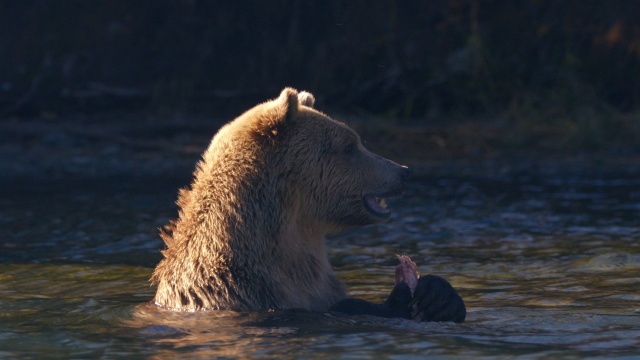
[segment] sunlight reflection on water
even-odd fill
[[[424,273],[434,273],[448,278],[460,292],[470,310],[465,324],[421,324],[403,320],[366,317],[341,318],[305,312],[272,312],[239,314],[230,312],[176,313],[163,311],[143,305],[154,296],[148,280],[162,247],[155,230],[175,214],[173,203],[178,184],[166,180],[150,188],[146,182],[110,182],[5,185],[0,202],[0,234],[4,243],[0,258],[0,357],[149,357],[153,358],[192,357],[311,357],[315,358],[358,357],[421,358],[451,356],[494,358],[517,355],[536,357],[603,357],[632,356],[640,353],[640,214],[640,179],[559,177],[478,179],[443,177],[416,180],[406,197],[390,203],[395,215],[389,223],[331,236],[328,242],[329,259],[354,296],[381,302],[392,287],[396,253],[410,255]],[[27,189],[32,196],[22,196]]]

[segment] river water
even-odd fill
[[[331,236],[328,240],[329,257],[337,273],[354,296],[382,302],[394,284],[395,254],[408,254],[423,272],[445,276],[459,291],[469,308],[465,324],[427,323],[369,317],[343,317],[303,312],[234,313],[230,312],[176,313],[161,311],[145,305],[155,293],[148,280],[163,248],[155,230],[176,215],[174,203],[177,188],[186,184],[188,179],[110,177],[97,180],[45,182],[32,180],[4,182],[0,190],[0,358],[284,358],[512,358],[633,358],[640,355],[640,177],[628,175],[532,175],[524,173],[489,177],[437,176],[414,179],[405,197],[391,202],[394,215],[390,222]]]

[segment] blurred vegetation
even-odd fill
[[[52,112],[78,111],[93,112],[114,109],[145,109],[204,112],[224,117],[258,101],[275,96],[284,85],[313,91],[321,103],[357,114],[374,114],[404,124],[426,124],[443,119],[490,120],[501,122],[509,143],[556,147],[577,145],[595,146],[615,142],[633,143],[640,132],[640,14],[637,1],[532,0],[318,1],[287,0],[207,1],[187,0],[123,1],[115,0],[71,1],[5,0],[0,2],[0,114],[15,116]]]

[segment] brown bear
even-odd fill
[[[383,304],[373,304],[350,298],[329,264],[325,248],[325,234],[350,227],[379,223],[391,217],[384,198],[401,196],[411,170],[366,150],[356,133],[345,125],[314,109],[314,96],[285,87],[279,97],[256,106],[221,128],[212,140],[197,166],[190,188],[181,190],[177,203],[180,207],[178,219],[170,223],[161,234],[167,248],[151,279],[158,287],[154,302],[159,307],[184,311],[226,309],[237,311],[251,311],[271,309],[302,309],[388,316],[414,317],[423,310],[418,320],[464,320],[464,304],[452,287],[440,277],[423,286],[423,276],[414,292],[402,280],[397,284],[388,301]]]

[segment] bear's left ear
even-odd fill
[[[298,98],[299,94],[297,90],[289,87],[284,88],[276,100],[277,106],[280,113],[280,119],[285,122],[293,120],[297,114],[300,102]]]
[[[313,107],[316,98],[310,93],[305,91],[299,92],[295,89],[288,87],[283,90],[275,101],[277,110],[279,113],[278,119],[283,122],[292,121],[296,116],[300,106]]]
[[[283,89],[278,98],[273,99],[254,108],[259,112],[251,123],[251,129],[254,134],[258,135],[258,139],[273,139],[282,134],[286,124],[295,121],[298,114],[299,104],[298,91],[288,87]]]

